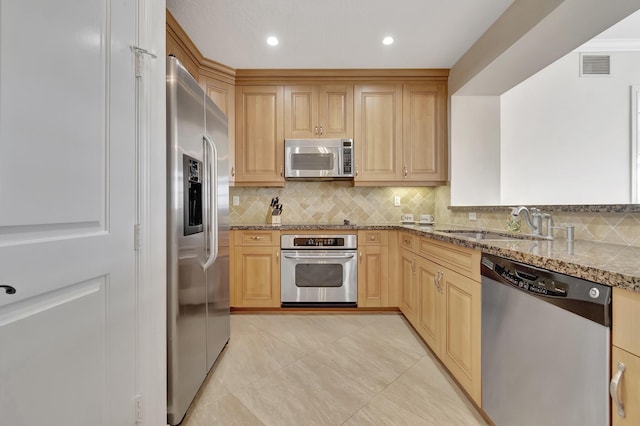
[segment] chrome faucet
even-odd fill
[[[524,206],[521,206],[512,208],[511,215],[515,217],[519,216],[524,211],[524,217],[526,222],[531,229],[532,230],[532,234],[537,236],[541,235],[541,225],[540,221],[542,214],[540,210],[534,207],[530,209]]]
[[[553,241],[553,229],[559,229],[566,231],[566,238],[568,243],[573,243],[574,239],[574,226],[570,225],[564,226],[554,226],[553,217],[548,213],[544,213],[534,207],[530,209],[523,206],[512,208],[511,216],[518,217],[523,211],[525,214],[525,220],[532,230],[532,234],[538,236],[542,235],[541,219],[545,219],[546,223],[546,238]]]

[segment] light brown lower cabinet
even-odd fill
[[[406,249],[401,249],[400,254],[400,304],[399,308],[407,320],[415,327],[418,315],[417,307],[418,303],[417,271],[416,266],[417,258],[416,254]]]
[[[625,414],[618,413],[615,391],[612,396],[612,426],[623,426],[640,425],[640,331],[640,294],[616,287],[613,291],[612,354],[612,381],[619,372],[617,387],[614,382],[612,387],[617,393],[617,400],[621,403]]]
[[[467,276],[436,263],[407,249],[402,249],[400,255],[402,271],[401,278],[403,290],[400,309],[422,338],[476,403],[481,405],[481,289],[478,268]],[[436,241],[437,248],[445,259],[454,259],[453,254],[459,254],[461,247],[451,246],[451,253],[447,254],[448,245]],[[428,238],[420,238],[417,246],[423,248],[430,243]],[[479,253],[469,249],[468,255],[479,260]]]
[[[232,270],[231,289],[231,307],[280,307],[281,302],[280,291],[280,258],[279,233],[268,231],[233,231],[233,237],[234,245],[231,266]]]
[[[387,238],[386,231],[359,231],[358,236],[359,240],[358,259],[358,307],[389,307],[389,292],[388,288],[389,280],[389,249],[386,242]]]

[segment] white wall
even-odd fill
[[[579,77],[579,53],[572,52],[501,96],[501,161],[502,171],[500,200],[502,204],[601,204],[629,203],[630,193],[630,85],[640,83],[640,52],[611,52],[612,76]]]
[[[451,205],[496,205],[500,203],[500,97],[494,96],[451,96],[451,156],[452,160],[451,167]]]

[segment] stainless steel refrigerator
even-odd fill
[[[229,280],[229,213],[228,138],[227,118],[180,63],[173,57],[167,57],[167,284],[167,318],[168,424],[175,425],[180,423],[210,369],[228,341],[230,335]]]

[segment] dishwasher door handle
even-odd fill
[[[617,412],[620,417],[625,417],[624,405],[622,401],[620,400],[619,393],[622,377],[626,367],[621,361],[617,365],[618,370],[615,374],[611,381],[610,386],[610,394],[612,399],[617,407]]]

